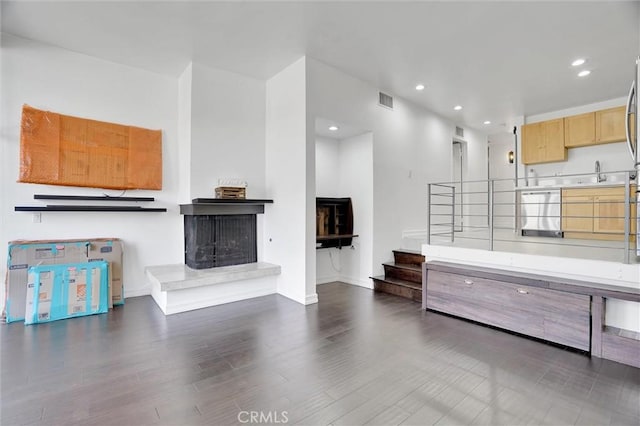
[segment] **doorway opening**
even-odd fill
[[[464,184],[466,164],[466,142],[458,140],[453,140],[452,145],[452,180],[454,188],[453,213],[454,232],[462,232],[464,229],[464,210],[465,206],[464,199]]]

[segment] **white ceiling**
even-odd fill
[[[332,139],[341,140],[360,135],[368,131],[352,125],[333,120],[320,117],[316,117],[315,122],[315,135]],[[338,127],[338,130],[328,130],[332,126]]]
[[[302,55],[308,55],[371,83],[389,93],[409,99],[458,123],[483,129],[483,121],[490,120],[498,126],[518,116],[535,114],[625,96],[633,73],[634,60],[640,51],[640,1],[614,2],[330,2],[181,2],[10,1],[2,0],[2,31],[113,61],[173,76],[179,75],[191,60],[261,79],[267,79]],[[577,57],[586,57],[593,74],[579,79],[569,63]],[[418,82],[428,86],[421,93],[414,90]],[[456,103],[465,106],[459,113],[452,110]]]

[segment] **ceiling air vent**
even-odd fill
[[[390,109],[393,109],[393,99],[391,96],[381,92],[379,92],[379,104]]]
[[[464,129],[460,127],[456,126],[455,132],[456,136],[461,137],[459,138],[464,138]]]

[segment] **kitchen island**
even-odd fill
[[[564,277],[446,262],[431,261],[423,263],[423,275],[422,308],[451,315],[583,351],[590,355],[640,367],[640,333],[605,325],[605,306],[609,298],[636,303],[640,302],[640,288],[636,288],[595,281],[590,282]]]

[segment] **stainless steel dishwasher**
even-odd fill
[[[523,236],[534,236],[555,237],[560,238],[563,236],[561,228],[561,190],[529,190],[521,192],[520,208],[521,226],[521,232]]]

